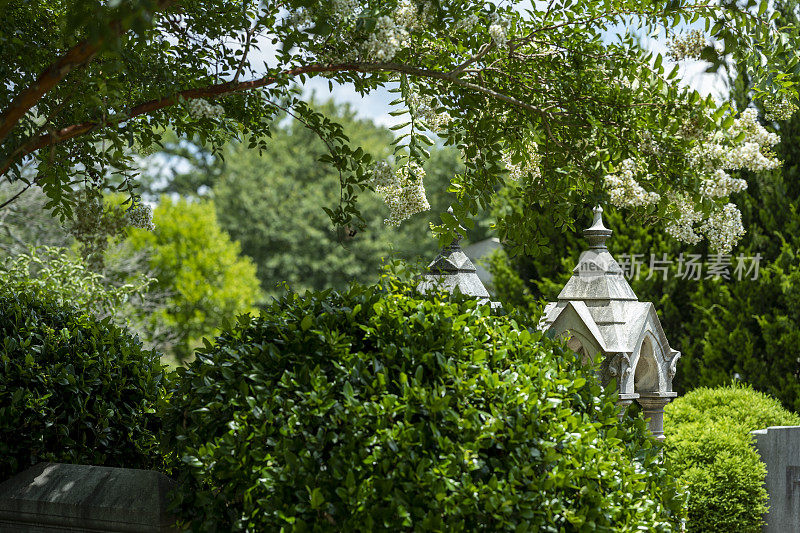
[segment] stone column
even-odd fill
[[[664,407],[678,394],[674,392],[664,392],[662,393],[654,392],[652,393],[641,393],[637,401],[642,408],[644,418],[648,419],[648,425],[650,430],[657,440],[662,441],[665,439],[663,431],[663,423]]]
[[[625,412],[630,405],[633,401],[639,398],[639,394],[635,393],[620,393],[618,399],[616,403],[620,410],[618,415],[621,420]]]

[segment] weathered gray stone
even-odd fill
[[[0,532],[28,533],[75,532],[155,532],[176,531],[172,526],[174,520],[167,512],[167,493],[172,487],[172,481],[165,475],[155,471],[53,463],[40,463],[0,484]]]
[[[428,271],[424,273],[417,289],[424,294],[436,290],[444,290],[451,293],[458,291],[465,295],[475,297],[484,303],[488,301],[490,296],[477,273],[477,269],[461,248],[460,243],[462,236],[459,232],[450,245],[441,250],[437,256],[428,266]],[[492,307],[498,307],[499,303],[491,302]],[[452,208],[447,210],[452,214]]]
[[[442,289],[451,292],[455,292],[456,288],[463,294],[480,298],[489,298],[489,294],[477,275],[475,267],[461,249],[457,240],[450,245],[445,247],[428,267],[428,272],[424,274],[418,288],[423,293],[436,289]]]
[[[680,353],[670,347],[653,304],[649,302],[640,302],[625,278],[622,269],[607,249],[606,242],[613,232],[602,224],[602,208],[594,209],[593,225],[584,231],[590,248],[582,253],[572,275],[558,296],[558,300],[547,304],[539,327],[566,338],[568,347],[588,359],[601,352],[603,356],[601,375],[603,383],[616,380],[620,393],[620,404],[625,406],[636,400],[643,408],[645,417],[650,419],[650,429],[657,438],[663,438],[663,408],[676,394],[672,389],[672,382]]]
[[[800,426],[774,426],[751,432],[756,438],[756,448],[767,468],[766,487],[769,497],[769,510],[765,517],[766,525],[763,530],[766,533],[800,532]]]

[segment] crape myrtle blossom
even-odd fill
[[[424,184],[425,170],[413,161],[403,165],[392,174],[387,172],[387,165],[379,163],[374,166],[373,182],[376,192],[380,195],[391,210],[389,218],[385,219],[385,224],[392,226],[398,226],[405,220],[416,214],[430,209],[430,205],[427,199]]]
[[[459,20],[454,26],[454,31],[463,31],[467,33],[472,33],[475,29],[481,22],[479,17],[475,13],[471,13],[466,17]]]
[[[689,244],[697,244],[703,238],[696,231],[695,225],[700,222],[703,218],[702,212],[695,210],[693,203],[687,199],[685,195],[679,195],[675,194],[670,197],[674,209],[677,213],[666,226],[665,231],[679,241]]]
[[[648,178],[641,163],[632,158],[622,160],[616,173],[607,174],[604,179],[605,184],[612,204],[618,207],[636,207],[657,204],[661,196],[655,192],[645,190],[636,179],[637,174]]]
[[[755,172],[774,169],[779,167],[781,163],[772,153],[770,149],[780,141],[779,136],[766,130],[758,121],[757,111],[752,108],[748,108],[736,119],[727,131],[723,130],[717,131],[709,138],[698,143],[688,154],[688,162],[690,167],[705,174],[710,179],[719,169],[726,170],[746,169]],[[739,143],[736,139],[743,134],[743,138]]]
[[[667,54],[670,59],[674,61],[680,61],[686,59],[700,59],[701,53],[708,43],[702,31],[696,30],[692,30],[687,33],[682,35],[674,35],[667,43],[668,52]]]
[[[765,118],[770,121],[784,121],[790,119],[799,107],[786,95],[782,93],[776,96],[771,96],[765,99],[764,103],[765,113]]]
[[[505,47],[508,42],[508,34],[510,23],[509,19],[501,17],[497,13],[493,13],[490,17],[490,24],[488,30],[493,41],[501,48]]]
[[[428,0],[422,2],[422,8],[418,9],[416,3],[411,0],[399,0],[395,18],[396,22],[411,31],[423,29],[425,25],[430,24],[433,13],[434,6],[432,1]]]
[[[523,159],[521,163],[514,163],[512,160],[512,153],[509,149],[503,153],[502,160],[507,171],[509,179],[514,182],[521,183],[525,176],[529,176],[531,181],[536,181],[541,179],[541,165],[542,155],[538,152],[536,143],[528,140],[524,145]]]
[[[423,2],[422,9],[418,9],[416,3],[411,0],[400,0],[391,16],[387,15],[377,18],[374,30],[367,39],[364,49],[366,56],[371,59],[381,61],[391,61],[400,50],[410,46],[411,32],[419,30],[431,22],[431,17],[433,13],[433,4],[429,1]],[[354,6],[352,18],[357,17]]]
[[[416,91],[411,93],[409,100],[409,106],[414,118],[422,121],[434,132],[440,132],[453,120],[447,111],[441,112],[437,111],[436,106],[436,102],[433,97],[426,95],[419,95]]]
[[[392,186],[395,181],[395,177],[394,172],[389,163],[385,161],[378,161],[373,165],[371,170],[372,174],[371,181],[372,186],[377,189],[382,188],[386,188]]]
[[[362,2],[359,0],[334,0],[333,7],[334,16],[341,21],[349,21],[358,17],[362,10]]]
[[[781,163],[770,150],[780,141],[779,136],[766,130],[758,121],[757,110],[748,107],[735,119],[727,130],[720,130],[696,145],[688,154],[689,167],[700,174],[700,197],[711,200],[725,198],[731,194],[745,190],[748,186],[744,179],[731,177],[727,171],[744,169],[754,172],[776,169]],[[712,249],[727,254],[745,233],[738,208],[732,202],[722,206],[714,205],[709,216],[696,231],[705,235]],[[666,231],[678,240],[692,244],[698,241],[694,226],[702,220],[697,211],[689,208],[686,202],[681,202],[677,207],[677,219],[666,227]]]
[[[369,37],[365,45],[366,55],[370,58],[380,61],[388,61],[392,60],[399,50],[409,45],[410,35],[406,28],[400,25],[390,16],[382,16],[377,19],[374,32]]]
[[[700,229],[705,234],[711,248],[722,253],[728,253],[745,233],[745,230],[742,224],[741,213],[737,207],[732,203],[728,203],[724,207],[713,212],[707,219]]]
[[[209,118],[218,118],[224,115],[224,108],[220,105],[212,105],[204,99],[198,98],[199,99],[194,99],[188,102],[188,109],[190,116],[196,119]]]
[[[732,178],[728,173],[721,169],[716,169],[711,177],[702,180],[700,192],[702,196],[710,198],[721,198],[729,196],[731,193],[740,192],[747,188],[747,184],[745,180],[740,178]]]
[[[725,253],[729,252],[745,232],[741,222],[741,215],[734,204],[728,203],[721,205],[715,202],[747,188],[745,179],[732,177],[728,172],[742,169],[757,172],[775,169],[781,164],[770,149],[780,141],[779,136],[766,130],[759,122],[756,109],[748,108],[731,121],[729,127],[718,130],[699,139],[686,155],[687,166],[692,173],[699,177],[699,202],[706,205],[705,209],[693,203],[686,194],[671,194],[667,197],[670,215],[665,231],[678,240],[690,244],[697,244],[704,234],[713,249]],[[658,193],[647,191],[638,181],[650,182],[652,177],[645,172],[643,160],[628,158],[621,162],[615,172],[606,175],[604,181],[611,204],[620,207],[641,207],[658,204],[661,199]],[[645,145],[650,142],[650,134],[644,134]],[[704,219],[703,212],[709,214]]]

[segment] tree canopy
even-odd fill
[[[438,221],[438,215],[456,200],[447,190],[450,178],[462,168],[457,150],[434,146],[424,168],[431,211],[417,214],[400,227],[387,227],[383,222],[391,212],[375,195],[366,195],[359,200],[360,211],[370,230],[361,232],[355,227],[334,227],[320,206],[334,205],[340,194],[338,176],[333,168],[316,162],[326,151],[325,145],[299,121],[289,117],[273,129],[269,143],[263,152],[249,149],[246,143],[231,141],[215,156],[195,141],[170,136],[163,149],[144,160],[142,180],[142,194],[155,198],[165,193],[198,198],[212,197],[221,228],[242,245],[242,253],[253,259],[266,297],[283,293],[285,281],[294,290],[344,288],[353,280],[368,284],[377,281],[382,262],[394,259],[429,262],[437,253],[436,241],[431,239],[429,225]],[[371,121],[358,118],[353,107],[328,102],[317,107],[341,123],[347,136],[372,154],[385,156],[391,153],[392,131]],[[473,242],[487,237],[489,222],[487,213],[464,237]]]
[[[171,330],[171,339],[156,339],[160,349],[171,353],[181,360],[190,356],[195,348],[202,344],[201,337],[212,336],[223,323],[240,313],[250,311],[261,295],[252,260],[240,256],[240,247],[218,225],[213,204],[209,201],[201,202],[173,201],[164,196],[155,211],[156,227],[152,232],[133,227],[124,243],[132,250],[146,252],[149,269],[157,280],[152,287],[166,294],[165,303],[141,318],[149,323],[142,328],[150,332],[157,331],[159,326],[165,326]]]
[[[740,114],[680,85],[679,68],[668,70],[663,57],[642,47],[638,35],[669,36],[671,58],[700,57],[717,66],[727,59],[751,67],[754,93],[777,116],[793,112],[798,65],[794,26],[779,26],[767,2],[734,3],[630,0],[534,2],[529,10],[471,0],[308,1],[138,0],[7,0],[0,23],[0,73],[6,81],[0,93],[0,175],[24,189],[41,185],[57,215],[70,216],[74,186],[96,189],[109,185],[135,193],[137,171],[132,152],[151,150],[168,126],[184,137],[196,135],[216,148],[231,137],[253,139],[253,147],[264,147],[277,118],[289,112],[323,139],[329,151],[321,160],[339,172],[341,195],[329,214],[336,225],[364,224],[355,205],[359,191],[373,188],[388,202],[395,223],[428,206],[421,172],[431,131],[462,152],[466,169],[451,180],[458,197],[454,216],[442,214],[444,233],[488,203],[499,185],[511,181],[523,202],[548,206],[557,225],[570,224],[585,204],[608,200],[650,219],[666,219],[669,233],[689,243],[705,236],[717,249],[727,249],[742,235],[741,216],[727,197],[745,185],[728,174],[731,169],[769,169],[779,164],[770,149],[778,137],[766,134],[747,112]],[[350,142],[337,123],[311,107],[296,89],[315,76],[365,93],[387,86],[398,91],[397,112],[407,116],[406,133],[397,137],[395,156],[379,162]],[[526,217],[511,213],[500,221],[501,237],[534,249],[539,231]]]

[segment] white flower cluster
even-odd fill
[[[333,9],[334,17],[342,21],[348,21],[356,18],[361,12],[363,3],[359,0],[333,0]]]
[[[212,105],[204,99],[199,98],[189,101],[188,108],[190,116],[196,119],[207,118],[217,118],[224,115],[224,108],[220,105]]]
[[[126,215],[128,225],[135,228],[140,228],[152,231],[156,228],[153,222],[153,212],[149,205],[139,202],[132,203],[127,210]]]
[[[397,24],[390,16],[382,16],[377,19],[374,32],[370,35],[366,43],[366,53],[369,58],[380,61],[390,61],[401,48],[409,45],[410,34],[406,28]]]
[[[510,151],[503,152],[502,160],[508,173],[509,179],[516,182],[521,182],[525,176],[529,176],[531,181],[541,180],[541,165],[542,155],[537,151],[538,147],[536,143],[529,141],[525,142],[525,155],[528,157],[522,163],[518,164],[513,163],[512,159],[512,155]]]
[[[399,25],[410,30],[417,30],[422,24],[421,18],[417,16],[417,6],[410,0],[401,0],[397,4],[397,10],[394,14],[394,19],[397,23]],[[426,4],[423,10],[427,10],[430,9],[430,4]],[[427,11],[423,16],[423,18],[427,18]]]
[[[463,31],[467,33],[473,33],[480,23],[480,19],[475,13],[471,13],[470,15],[460,20],[453,26],[456,31]]]
[[[689,166],[702,174],[702,189],[703,195],[711,198],[724,196],[746,189],[746,181],[731,178],[724,170],[746,169],[755,172],[777,168],[781,163],[769,149],[780,141],[779,135],[769,132],[759,124],[756,110],[748,107],[733,123],[727,132],[716,132],[710,139],[699,143],[688,154]],[[743,139],[738,144],[735,139],[743,134]]]
[[[702,213],[695,210],[693,205],[684,195],[671,198],[673,205],[677,211],[678,215],[666,226],[665,231],[679,241],[691,244],[696,244],[701,240],[701,236],[695,231],[695,225],[702,220]]]
[[[718,169],[709,177],[702,179],[701,184],[701,195],[710,198],[719,198],[728,196],[732,193],[737,192],[741,192],[747,188],[747,184],[745,180],[738,178],[733,178],[722,169]]]
[[[679,214],[665,227],[666,232],[678,240],[690,244],[695,244],[699,242],[703,233],[708,240],[710,247],[719,253],[729,253],[732,248],[745,233],[739,209],[730,202],[720,209],[716,209],[698,228],[694,226],[703,220],[703,215],[695,209],[691,202],[684,197],[674,198],[674,206]]]
[[[372,175],[370,182],[376,189],[389,187],[394,183],[395,179],[394,172],[388,162],[384,161],[379,161],[373,164],[371,171]]]
[[[737,207],[732,203],[728,203],[723,208],[712,213],[700,229],[705,234],[711,248],[721,253],[729,253],[732,248],[745,233],[741,218],[741,213]]]
[[[687,156],[688,165],[700,174],[701,181],[700,190],[701,198],[712,199],[723,198],[747,188],[746,180],[731,177],[727,171],[745,169],[755,172],[777,168],[781,164],[771,151],[771,147],[780,141],[779,136],[766,130],[759,123],[756,109],[748,108],[737,117],[727,131],[720,131],[695,146]],[[738,241],[745,232],[741,222],[741,214],[734,204],[729,203],[711,213],[705,221],[686,198],[681,198],[674,202],[677,213],[666,229],[669,234],[683,242],[694,244],[700,241],[699,233],[705,235],[711,247],[721,253],[727,253]],[[694,226],[702,221],[698,229]]]
[[[643,173],[642,165],[631,158],[621,161],[620,167],[616,173],[606,175],[604,181],[609,193],[611,203],[618,207],[631,207],[651,205],[657,203],[660,199],[660,195],[655,192],[648,192],[636,180],[635,175]]]
[[[390,217],[384,220],[385,224],[392,226],[398,226],[405,220],[416,214],[430,209],[430,205],[427,199],[424,184],[425,170],[415,163],[411,162],[397,170],[390,179],[386,179],[385,167],[375,168],[374,180],[376,184],[376,192],[380,195],[391,210]]]
[[[510,20],[501,17],[495,13],[493,13],[490,18],[490,25],[488,29],[490,35],[492,39],[497,45],[498,47],[502,48],[506,46],[508,42],[507,34],[510,26]]]
[[[697,30],[693,30],[683,35],[675,35],[667,42],[668,56],[672,61],[679,61],[685,59],[699,59],[702,51],[708,44],[705,37],[701,31]]]
[[[765,118],[770,121],[784,121],[790,119],[799,107],[791,101],[785,94],[781,94],[778,96],[774,96],[766,99],[764,103],[765,111]]]
[[[653,139],[651,132],[645,130],[641,133],[639,142],[637,146],[640,151],[647,154],[654,155],[660,155],[661,151],[661,147],[658,142]]]
[[[432,96],[426,95],[420,95],[413,91],[410,96],[410,108],[413,110],[414,118],[422,121],[434,132],[440,132],[451,122],[452,118],[447,111],[439,113],[435,108],[436,104]]]

